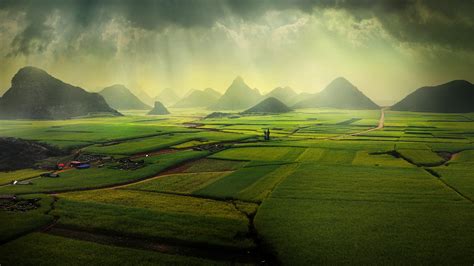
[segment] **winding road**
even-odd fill
[[[385,109],[387,108],[382,108],[381,111],[381,113],[378,125],[377,127],[373,128],[363,131],[350,134],[350,136],[355,136],[364,134],[370,132],[383,129],[384,128],[385,120]]]
[[[379,111],[381,112],[379,120],[377,127],[372,128],[365,130],[349,134],[345,134],[338,136],[329,138],[327,139],[334,140],[340,139],[345,137],[362,135],[370,132],[383,129],[385,124],[385,112],[386,108],[383,108]]]

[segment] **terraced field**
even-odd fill
[[[307,109],[281,115],[257,116],[211,119],[199,119],[195,114],[207,115],[201,110],[187,110],[161,118],[152,118],[133,112],[117,118],[92,118],[61,121],[0,121],[0,136],[21,138],[43,142],[68,150],[71,155],[54,160],[64,162],[85,156],[92,158],[88,169],[67,168],[56,172],[60,177],[39,177],[48,170],[26,169],[0,174],[0,207],[1,229],[0,264],[55,264],[62,261],[71,264],[205,264],[272,264],[297,265],[342,264],[425,264],[470,265],[474,262],[474,173],[474,123],[464,115],[452,114],[447,115],[385,111],[383,127],[379,127],[380,111],[363,111],[324,109]],[[271,141],[264,141],[262,131],[268,127],[271,132]],[[15,181],[28,181],[23,185],[11,183]]]

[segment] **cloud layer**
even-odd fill
[[[184,91],[194,86],[213,86],[223,89],[228,79],[237,74],[247,74],[257,86],[267,89],[285,82],[302,90],[317,90],[336,75],[348,75],[366,87],[373,96],[382,99],[379,86],[385,82],[381,80],[367,80],[368,75],[351,68],[363,68],[367,72],[377,71],[377,64],[391,63],[387,70],[395,73],[382,75],[386,82],[403,79],[416,79],[400,85],[401,90],[411,90],[415,86],[451,78],[474,79],[467,69],[473,66],[474,42],[474,0],[449,1],[435,0],[246,0],[105,0],[101,1],[83,0],[2,0],[0,4],[0,36],[2,40],[0,55],[8,65],[1,65],[0,84],[3,90],[7,88],[9,79],[19,66],[26,64],[38,65],[89,88],[97,88],[115,80],[148,90],[156,90],[170,85]],[[395,85],[388,85],[386,98],[400,97]],[[82,78],[75,78],[79,69]],[[430,65],[440,62],[444,67]]]

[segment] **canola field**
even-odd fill
[[[474,123],[473,115],[396,112],[386,109],[382,127],[378,128],[381,111],[318,109],[305,109],[281,115],[243,116],[230,118],[204,119],[198,116],[202,111],[180,112],[176,115],[146,116],[137,113],[115,118],[89,118],[61,121],[0,121],[0,136],[21,138],[50,144],[76,155],[80,154],[103,159],[92,161],[89,169],[68,168],[57,171],[58,177],[41,176],[46,169],[26,169],[0,173],[0,195],[4,197],[16,195],[15,203],[3,199],[1,211],[0,264],[27,264],[67,262],[74,264],[96,263],[108,265],[124,262],[135,264],[187,264],[196,265],[263,264],[301,265],[336,264],[418,264],[473,265],[474,259]],[[263,141],[263,128],[271,131],[270,141]],[[25,185],[11,184],[15,181],[28,181]],[[65,161],[72,160],[70,156],[54,160]],[[28,210],[18,211],[19,206]]]

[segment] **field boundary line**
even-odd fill
[[[436,172],[439,176],[439,177],[435,175],[430,171],[428,171],[425,167],[424,169],[425,171],[438,180],[445,186],[456,193],[457,194],[471,203],[474,204],[474,200],[469,197],[461,192],[459,190],[448,183],[446,182],[440,174]]]
[[[183,172],[164,174],[159,174],[153,177],[147,179],[141,180],[138,181],[133,183],[121,185],[114,187],[110,187],[105,189],[127,189],[132,190],[134,189],[128,188],[126,188],[132,185],[144,183],[150,181],[151,181],[167,176],[179,175],[188,174],[199,174],[221,173],[225,174],[227,173],[229,174],[235,171],[236,170],[231,170],[227,171],[215,171],[195,172]]]
[[[193,194],[189,194],[177,192],[165,191],[156,191],[143,189],[125,188],[117,188],[121,190],[126,190],[136,192],[141,192],[159,194],[170,195],[186,197],[190,197],[198,199],[210,200],[214,201],[223,202],[231,204],[235,201],[237,201],[250,204],[260,204],[257,202],[249,201],[233,198],[223,198],[207,196],[203,195]]]

